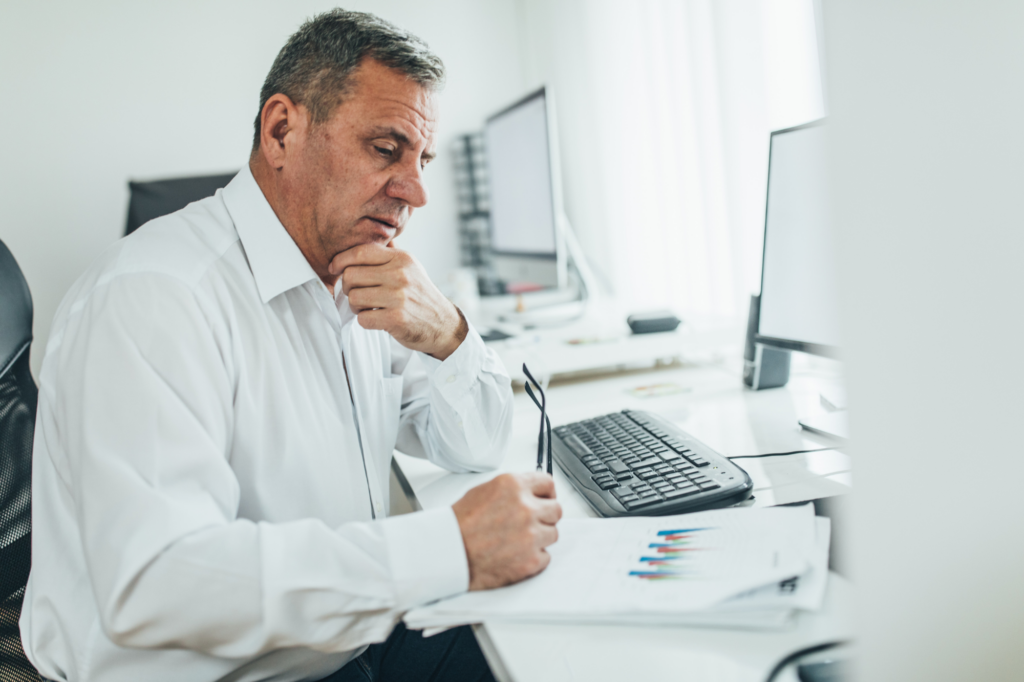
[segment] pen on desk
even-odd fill
[[[552,431],[550,421],[546,413],[546,396],[540,384],[532,375],[524,362],[522,369],[528,380],[525,384],[525,390],[535,404],[541,411],[540,429],[538,439],[537,471],[545,471],[545,442],[547,455],[546,470],[549,475],[553,473],[552,450]],[[541,397],[539,402],[530,385],[532,381]],[[546,427],[546,440],[545,437],[545,425]]]

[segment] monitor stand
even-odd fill
[[[490,317],[501,323],[507,323],[525,328],[548,327],[566,324],[584,315],[591,296],[600,293],[599,285],[567,217],[563,213],[557,222],[567,255],[565,283],[559,288],[521,294],[487,297],[480,302]]]

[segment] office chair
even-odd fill
[[[31,460],[37,399],[37,389],[30,373],[29,364],[33,311],[29,288],[15,259],[4,243],[0,241],[0,380],[0,682],[40,681],[40,677],[26,657],[21,642],[18,622],[31,562]]]
[[[125,235],[131,234],[134,230],[150,220],[176,211],[193,202],[213,195],[217,189],[223,188],[235,176],[230,174],[192,177],[145,182],[129,182],[130,198]]]

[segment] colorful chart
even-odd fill
[[[702,527],[657,531],[656,541],[648,544],[648,556],[640,556],[640,570],[629,571],[629,575],[645,581],[658,580],[678,580],[695,577],[695,573],[687,565],[692,556],[692,552],[702,552],[704,548],[692,546],[697,540],[697,535],[703,531],[712,530],[712,528]]]

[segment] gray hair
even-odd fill
[[[421,39],[372,14],[348,11],[338,8],[310,18],[289,39],[277,56],[261,88],[260,105],[254,124],[254,152],[260,144],[262,110],[268,100],[277,93],[286,94],[293,102],[302,104],[309,110],[314,126],[328,121],[348,91],[352,74],[366,57],[370,57],[391,68],[396,69],[418,84],[432,91],[438,90],[444,85],[445,71],[443,63]]]

